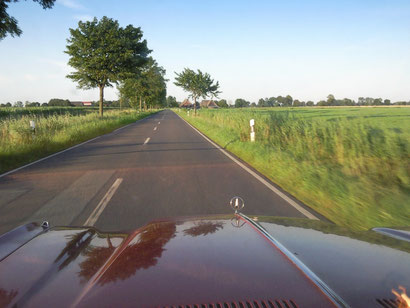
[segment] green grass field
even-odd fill
[[[258,108],[207,110],[200,110],[198,117],[188,116],[184,110],[178,113],[219,144],[247,162],[297,198],[337,224],[358,229],[365,229],[377,226],[402,226],[410,224],[410,108],[391,108]],[[255,118],[256,142],[249,142],[249,121]]]
[[[134,110],[107,110],[102,119],[98,116],[98,111],[86,108],[59,108],[55,109],[47,107],[42,109],[40,107],[31,109],[29,114],[25,114],[25,111],[17,110],[9,112],[6,116],[0,117],[0,174],[7,171],[36,160],[74,145],[103,134],[111,132],[117,128],[136,121],[149,115],[149,112],[138,113]],[[36,124],[36,131],[34,135],[30,128],[30,120],[34,120]]]

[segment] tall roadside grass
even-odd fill
[[[24,115],[13,118],[11,117],[0,119],[0,174],[17,167],[36,160],[40,158],[59,151],[97,136],[110,132],[117,128],[136,121],[149,115],[149,112],[138,113],[133,110],[110,110],[105,113],[103,118],[98,117],[97,112],[80,114],[65,113],[61,115],[57,114],[45,116],[41,114],[39,115]],[[36,131],[34,135],[30,128],[30,120],[34,120],[36,124]]]
[[[198,117],[188,117],[185,112],[178,113],[218,143],[249,163],[262,173],[303,202],[339,225],[360,229],[365,229],[377,226],[400,226],[409,225],[410,219],[410,138],[407,122],[410,118],[410,110],[403,109],[403,121],[395,123],[397,127],[389,127],[389,123],[396,115],[382,117],[378,116],[370,121],[371,113],[360,117],[349,117],[350,113],[343,109],[344,116],[330,118],[317,114],[313,117],[308,117],[302,109],[282,111],[274,109],[259,111],[249,109],[235,110],[201,110]],[[255,118],[256,142],[249,142],[249,122],[251,118]]]
[[[19,118],[23,116],[41,116],[46,117],[50,116],[70,114],[71,115],[83,115],[94,112],[99,109],[96,107],[2,107],[0,110],[0,120],[13,119]]]

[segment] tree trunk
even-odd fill
[[[139,109],[141,113],[142,111],[142,97],[140,97],[139,102]]]
[[[194,116],[196,116],[196,97],[194,97]]]
[[[104,91],[104,86],[102,85],[99,86],[100,94],[99,109],[99,113],[100,117],[103,117],[103,107]]]
[[[120,110],[122,110],[122,98],[120,98]]]

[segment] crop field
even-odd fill
[[[104,113],[104,117],[100,118],[96,110],[89,108],[61,108],[40,107],[36,108],[15,108],[15,110],[9,109],[7,113],[2,107],[3,117],[0,113],[0,174],[7,171],[87,140],[102,134],[108,133],[119,127],[136,121],[150,114],[149,112],[138,113],[134,110],[108,110]],[[30,120],[35,120],[36,128],[35,133],[30,129]]]
[[[410,220],[410,108],[391,108],[257,108],[206,110],[200,110],[197,117],[189,116],[182,110],[176,112],[222,146],[250,164],[267,177],[300,200],[337,224],[358,229],[366,229],[378,226],[406,226]],[[255,119],[256,142],[249,141],[249,119]]]

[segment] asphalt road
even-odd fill
[[[223,153],[171,111],[164,111],[111,133],[7,175],[0,177],[0,234],[27,222],[48,220],[51,225],[93,225],[104,231],[115,231],[135,229],[153,220],[171,217],[211,214],[228,214],[233,212],[227,203],[234,196],[241,196],[245,201],[244,213],[254,215],[269,215],[293,217],[306,217],[300,211],[270,189],[257,178]],[[320,216],[310,210],[316,217]]]

